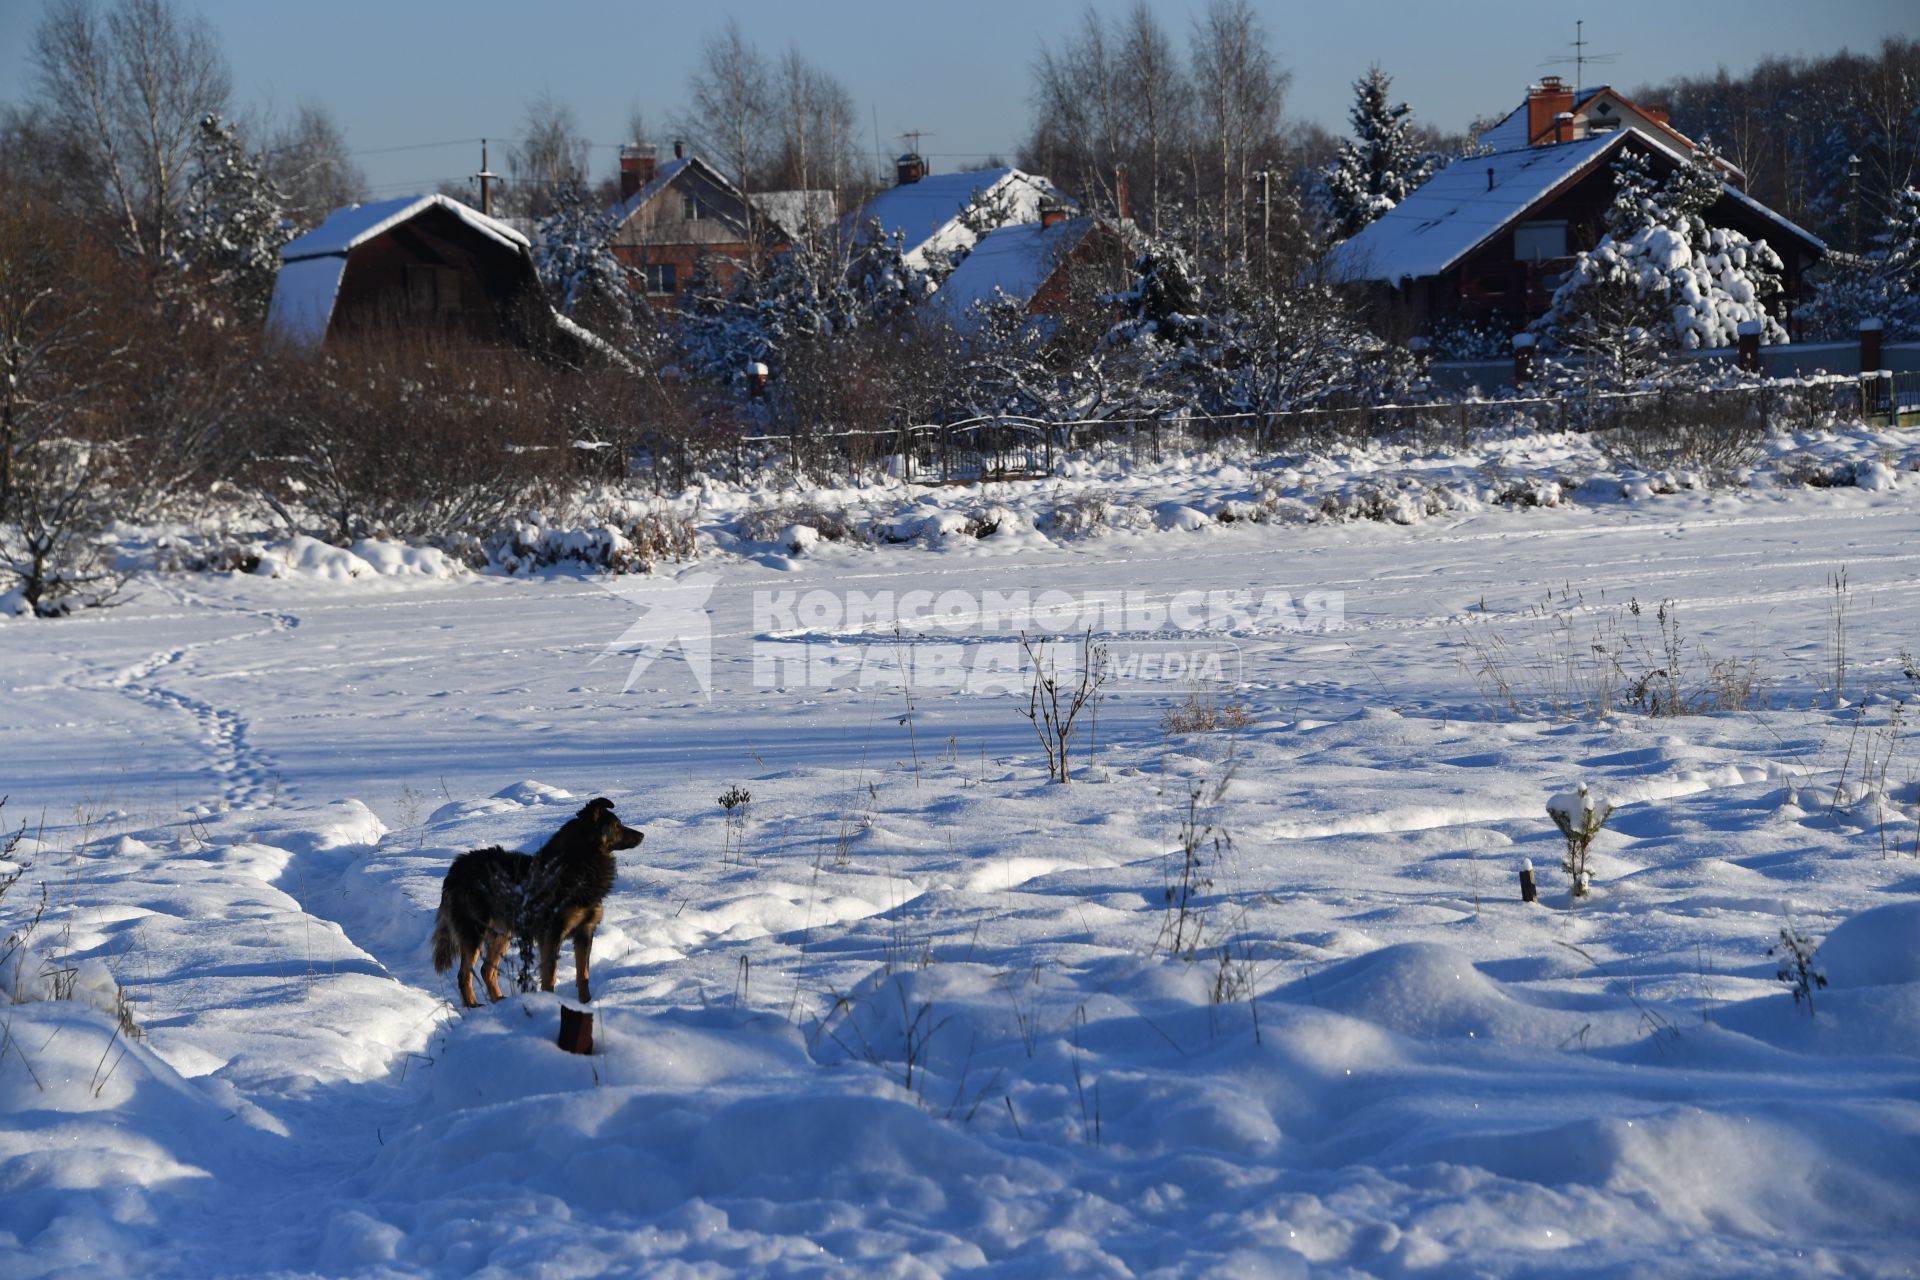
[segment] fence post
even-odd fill
[[[941,428],[941,479],[943,484],[948,483],[950,476],[950,434],[951,424],[942,423]]]
[[[1467,401],[1463,399],[1458,404],[1457,412],[1459,429],[1460,449],[1464,454],[1470,447],[1469,409]]]
[[[1160,421],[1157,417],[1151,420],[1151,442],[1153,461],[1157,464],[1161,463],[1160,431]]]
[[[1568,432],[1570,415],[1568,401],[1564,393],[1558,397],[1558,420],[1560,433],[1564,435]]]

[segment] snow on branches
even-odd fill
[[[1391,78],[1376,65],[1354,85],[1356,100],[1350,111],[1354,137],[1342,142],[1336,160],[1323,172],[1336,236],[1348,238],[1395,206],[1430,177],[1437,166],[1436,157],[1419,149],[1413,134],[1410,105],[1390,103]]]
[[[1614,164],[1616,195],[1607,215],[1608,232],[1593,250],[1581,253],[1538,325],[1563,340],[1567,331],[1587,325],[1602,299],[1638,298],[1656,316],[1651,332],[1660,343],[1690,350],[1735,345],[1741,322],[1760,321],[1765,342],[1786,342],[1787,334],[1765,305],[1780,292],[1784,264],[1771,247],[1731,229],[1709,225],[1705,216],[1724,190],[1709,147],[1703,145],[1698,155],[1657,182],[1644,155],[1627,151]]]

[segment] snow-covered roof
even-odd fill
[[[902,236],[904,257],[910,266],[925,267],[930,253],[969,245],[977,238],[958,221],[979,195],[1005,198],[1015,222],[1038,222],[1042,202],[1067,200],[1047,179],[1005,167],[930,176],[881,191],[852,216],[856,232],[877,220],[884,234]]]
[[[1521,148],[1495,154],[1456,159],[1407,196],[1402,202],[1331,251],[1327,263],[1341,278],[1390,282],[1440,275],[1566,181],[1572,180],[1630,136],[1622,130],[1564,144]]]
[[[511,248],[522,252],[530,248],[527,238],[506,224],[441,194],[408,196],[338,209],[313,230],[287,244],[279,254],[284,263],[327,255],[345,255],[355,247],[412,218],[431,206],[443,207],[475,229]]]
[[[274,337],[300,345],[317,345],[325,338],[346,264],[347,256],[343,253],[283,262],[278,271],[269,309],[267,328]]]
[[[1063,258],[1082,242],[1098,221],[1091,215],[1061,220],[1049,228],[1037,222],[1001,226],[980,239],[934,295],[935,302],[946,309],[963,328],[976,306],[1002,295],[1022,305],[1028,304],[1057,269]]]
[[[755,192],[750,198],[755,208],[790,237],[810,228],[825,227],[833,222],[838,212],[834,193],[830,190],[794,190]]]

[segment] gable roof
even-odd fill
[[[1049,180],[1010,167],[933,175],[882,190],[851,216],[853,234],[861,234],[870,222],[877,222],[885,236],[901,236],[903,255],[910,266],[925,267],[931,252],[970,245],[978,238],[958,221],[974,202],[976,195],[1006,197],[1016,223],[1037,222],[1042,201],[1067,201]]]
[[[1557,192],[1603,164],[1630,137],[1683,165],[1689,157],[1655,137],[1634,129],[1619,129],[1568,143],[1524,147],[1495,154],[1460,158],[1446,166],[1394,208],[1330,251],[1325,261],[1338,278],[1399,283],[1402,279],[1439,276]],[[1824,242],[1730,184],[1722,182],[1722,197],[1731,199],[1817,252],[1825,252]]]
[[[980,239],[933,296],[936,304],[942,306],[964,328],[977,305],[1002,297],[1027,306],[1058,269],[1064,259],[1085,240],[1099,220],[1088,214],[1043,227],[1039,222],[1009,224],[996,229]]]
[[[443,207],[479,231],[513,250],[527,250],[528,239],[510,226],[441,194],[407,196],[334,210],[318,227],[286,244],[279,255],[284,263],[325,255],[345,255],[355,247],[412,218],[432,206]]]
[[[615,204],[610,211],[613,226],[616,231],[647,205],[685,175],[696,176],[734,199],[744,210],[747,201],[738,188],[709,163],[691,153],[659,165],[653,178],[631,196]],[[717,213],[730,222],[737,223],[741,220],[728,211],[715,209]]]

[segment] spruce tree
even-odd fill
[[[279,252],[294,236],[280,191],[240,141],[233,126],[210,113],[201,119],[195,142],[195,171],[191,180],[180,236],[179,265],[203,275],[241,320],[258,324],[266,315],[279,267]]]
[[[1342,142],[1337,159],[1324,171],[1334,230],[1341,239],[1351,236],[1395,206],[1431,176],[1436,167],[1435,157],[1419,150],[1412,133],[1411,108],[1407,103],[1391,104],[1389,94],[1392,79],[1376,65],[1354,85],[1356,100],[1350,112],[1354,138]]]

